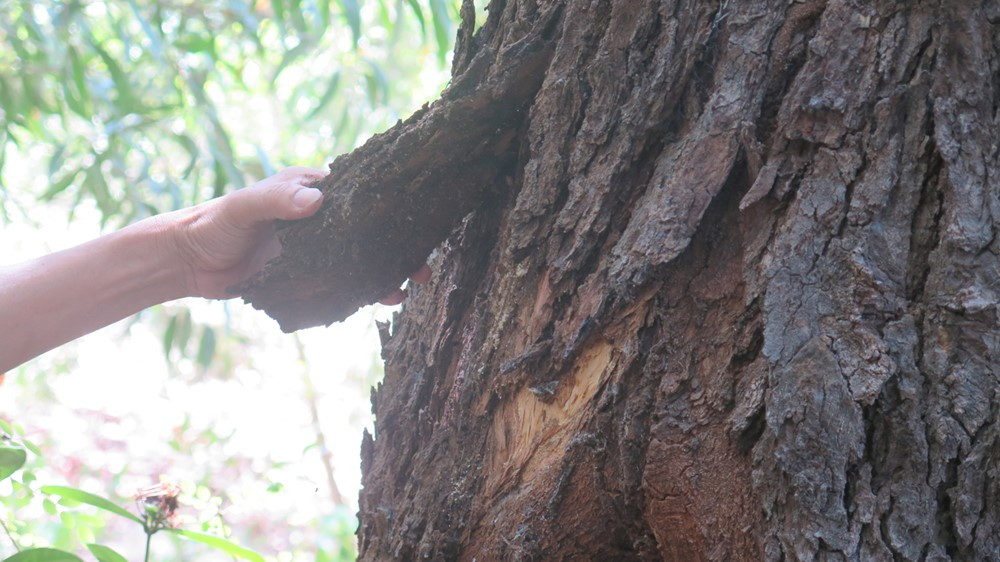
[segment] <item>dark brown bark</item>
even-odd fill
[[[474,70],[477,55],[492,57],[527,37],[552,36],[552,48],[509,160],[489,183],[501,186],[438,248],[434,281],[415,295],[385,335],[386,380],[373,395],[377,434],[364,442],[359,541],[363,560],[1000,560],[1000,332],[998,328],[1000,181],[1000,1],[879,2],[806,0],[566,2],[493,0],[488,21],[475,37],[461,33],[455,83]]]

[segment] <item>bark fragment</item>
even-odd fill
[[[256,308],[265,310],[286,332],[339,321],[398,287],[470,212],[502,194],[507,187],[503,177],[511,175],[527,110],[543,76],[552,49],[547,37],[558,10],[538,25],[534,32],[496,54],[484,50],[435,102],[330,165],[331,174],[314,185],[324,192],[324,201],[318,213],[304,220],[282,224],[279,233],[283,252],[254,277],[230,289]]]

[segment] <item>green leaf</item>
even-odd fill
[[[177,326],[177,315],[171,316],[171,317],[163,336],[162,344],[165,357],[169,358],[169,355],[172,347]]]
[[[384,0],[379,0],[378,4],[378,8],[379,20],[382,26],[387,30],[393,30],[393,24],[391,16],[389,10],[387,2]]]
[[[56,196],[65,191],[74,181],[81,171],[82,169],[78,168],[67,173],[61,178],[53,183],[49,187],[39,198],[40,201],[50,201]]]
[[[212,52],[214,49],[214,37],[209,35],[188,35],[173,41],[174,45],[189,53],[195,53]]]
[[[48,166],[48,174],[51,176],[55,174],[61,167],[63,162],[65,153],[68,146],[67,144],[60,144],[53,153],[53,154],[50,158]]]
[[[344,12],[344,16],[348,24],[352,31],[353,43],[354,50],[357,50],[361,34],[361,24],[360,7],[357,0],[339,0]]]
[[[77,521],[72,512],[64,511],[59,514],[61,523],[64,528],[69,529],[74,529],[77,525]]]
[[[79,54],[76,49],[70,47],[68,50],[70,58],[73,80],[74,85],[76,86],[77,93],[85,97],[87,92],[86,81],[86,68]]]
[[[134,521],[143,525],[143,521],[133,514],[108,499],[78,489],[61,486],[42,486],[41,492],[66,498],[96,507]]]
[[[214,158],[213,169],[214,174],[213,187],[213,197],[217,197],[225,192],[226,180],[227,177],[225,168],[221,160],[221,156],[213,143],[210,150]]]
[[[198,532],[180,529],[165,529],[165,531],[171,532],[213,547],[226,553],[236,557],[255,562],[264,562],[264,557],[252,550],[240,546],[225,539],[216,536]]]
[[[366,80],[369,92],[369,100],[373,107],[386,104],[389,96],[389,83],[385,74],[379,65],[373,61],[369,59],[368,64],[371,69],[371,74],[366,75]],[[381,99],[378,98],[381,93]]]
[[[175,339],[175,348],[178,349],[182,356],[183,356],[192,331],[192,324],[190,314],[190,312],[186,309],[176,314],[177,324]]]
[[[94,165],[88,168],[84,176],[83,185],[90,193],[102,214],[102,225],[120,210],[120,204],[112,195],[104,173],[101,168],[101,163],[108,157],[108,153],[106,152],[99,155]]]
[[[30,451],[37,456],[41,457],[43,456],[42,452],[39,447],[38,447],[32,442],[26,439],[21,438],[21,443]]]
[[[89,119],[89,114],[86,107],[78,95],[74,92],[73,92],[68,83],[64,82],[62,85],[64,95],[63,97],[69,109],[78,115],[86,119]]]
[[[254,147],[260,164],[265,176],[271,176],[277,173],[261,145],[255,145]]]
[[[216,338],[215,331],[210,327],[206,326],[203,330],[202,336],[199,345],[197,356],[197,363],[205,369],[209,366],[215,353],[216,345]]]
[[[67,79],[62,80],[64,99],[71,110],[85,119],[90,119],[91,114],[89,93],[86,83],[86,69],[80,56],[74,48],[70,47],[68,49],[70,64],[69,72],[71,76]]]
[[[281,60],[275,69],[271,77],[272,84],[276,82],[279,75],[290,65],[297,59],[311,51],[314,47],[310,42],[303,41],[291,49],[287,50],[284,54]]]
[[[9,435],[13,435],[13,430],[11,426],[7,421],[0,418],[0,429],[4,432]]]
[[[417,0],[407,0],[407,2],[416,16],[418,20],[422,36],[426,36],[426,27],[424,15],[423,10]]]
[[[274,18],[277,22],[280,28],[284,29],[285,11],[284,0],[271,0],[270,5],[274,14]]]
[[[97,544],[86,544],[87,548],[97,558],[98,562],[128,562],[126,558],[114,550],[109,547]]]
[[[3,560],[3,562],[84,562],[80,558],[71,553],[51,548],[34,548],[36,549],[25,550]]]
[[[151,24],[143,16],[136,4],[135,0],[128,0],[128,3],[135,18],[139,23],[150,42],[150,46],[154,56],[159,61],[163,61],[163,48],[158,28],[155,32]]]
[[[63,498],[59,499],[58,504],[68,508],[73,508],[77,507],[82,504],[75,500],[68,498]]]
[[[451,47],[452,33],[452,21],[448,13],[445,0],[429,0],[435,37],[438,47],[439,62],[443,64]]]
[[[48,514],[52,516],[56,515],[58,509],[55,504],[50,498],[45,498],[42,503],[44,511]]]
[[[309,112],[304,119],[306,121],[310,120],[318,115],[330,102],[334,97],[339,87],[340,79],[341,75],[338,69],[331,77],[324,92],[315,108]]]
[[[18,447],[0,446],[0,480],[7,478],[23,466],[26,461],[26,454],[25,450]]]
[[[136,107],[138,103],[134,95],[126,73],[118,63],[98,42],[94,41],[93,46],[108,69],[117,94],[117,104],[121,114],[131,113]]]
[[[200,154],[197,144],[188,136],[180,134],[173,135],[173,137],[184,149],[190,157],[190,159],[181,175],[182,179],[187,179],[198,163]]]
[[[329,27],[330,23],[330,4],[331,0],[318,0],[318,5],[317,7],[319,12],[323,30]]]
[[[290,11],[292,22],[298,32],[303,33],[307,31],[306,26],[301,7],[301,0],[290,0]]]

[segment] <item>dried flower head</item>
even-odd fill
[[[138,490],[134,496],[141,516],[147,528],[152,531],[173,527],[176,523],[176,512],[179,505],[178,498],[181,491],[179,486],[170,482],[162,482],[158,484]]]

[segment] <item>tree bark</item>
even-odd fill
[[[491,84],[476,66],[511,68],[510,48],[532,37],[546,38],[536,83],[500,166],[470,160],[492,178],[432,259],[436,280],[416,293],[384,335],[385,380],[372,395],[377,434],[364,440],[359,542],[362,560],[1000,560],[1000,332],[998,328],[1000,181],[1000,1],[863,1],[857,0],[591,1],[493,0],[484,27],[473,37],[467,12],[455,59],[455,83]]]

